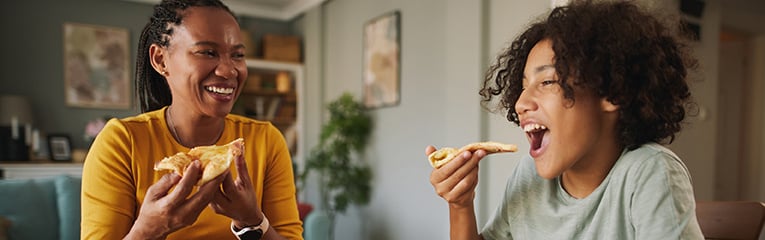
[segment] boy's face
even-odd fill
[[[571,169],[584,170],[593,166],[594,159],[603,157],[601,146],[613,146],[612,142],[616,140],[613,134],[617,107],[589,91],[574,85],[574,100],[566,99],[554,66],[554,54],[551,41],[545,39],[536,44],[532,49],[526,62],[524,73],[523,85],[524,89],[515,105],[515,110],[519,114],[520,126],[526,132],[530,147],[530,155],[534,158],[538,174],[543,178],[552,179]],[[609,140],[609,144],[602,144]]]

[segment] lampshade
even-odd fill
[[[15,95],[0,95],[0,126],[11,126],[11,119],[15,117],[18,121],[18,124],[24,125],[25,124],[33,124],[33,120],[31,106],[27,98],[23,96]]]

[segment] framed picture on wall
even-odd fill
[[[363,100],[365,107],[370,108],[399,105],[400,100],[400,11],[393,11],[367,21],[364,25],[363,34]]]
[[[65,134],[49,134],[48,137],[48,142],[49,152],[51,160],[56,161],[71,161],[71,145],[69,136]]]
[[[66,106],[78,107],[113,109],[129,109],[131,105],[131,85],[129,75],[129,42],[128,29],[75,23],[63,23],[63,56]]]

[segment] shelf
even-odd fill
[[[257,59],[246,59],[246,64],[248,68],[248,79],[232,111],[233,113],[261,121],[269,121],[282,132],[289,147],[294,162],[299,166],[304,165],[303,152],[305,151],[303,135],[303,111],[304,101],[302,97],[303,91],[304,68],[302,64],[285,62],[280,62]],[[285,85],[285,77],[287,76]]]
[[[281,92],[273,89],[262,89],[260,90],[243,90],[243,93],[263,95],[272,96],[292,95],[296,94],[295,93],[294,91],[285,92]]]
[[[33,161],[27,161],[23,162],[20,161],[16,162],[0,162],[0,171],[2,175],[0,179],[27,179],[36,178],[51,177],[64,174],[72,176],[81,176],[82,172],[83,163],[79,162],[61,162],[43,161],[39,162]]]
[[[280,70],[293,72],[302,75],[303,69],[303,65],[298,63],[282,62],[272,61],[260,59],[246,59],[246,64],[248,68],[252,68],[268,70],[273,70],[278,71]]]

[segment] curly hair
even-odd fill
[[[570,5],[556,8],[545,18],[531,25],[500,53],[486,73],[480,93],[485,108],[495,95],[500,100],[498,108],[507,110],[507,120],[519,124],[518,114],[515,110],[515,105],[523,90],[523,71],[531,49],[540,41],[546,39],[551,40],[554,53],[554,64],[565,99],[574,101],[574,84],[619,106],[619,115],[616,128],[621,145],[631,149],[648,142],[661,142],[667,139],[670,144],[674,139],[675,134],[681,130],[687,109],[696,106],[691,101],[689,88],[686,81],[688,71],[697,67],[697,62],[689,53],[686,32],[681,30],[678,18],[672,18],[673,22],[666,22],[627,1],[606,2],[574,1]]]
[[[142,113],[159,109],[172,103],[172,96],[168,85],[165,78],[152,67],[150,62],[149,49],[152,44],[157,44],[164,47],[168,47],[170,38],[174,32],[172,26],[181,25],[183,18],[183,10],[192,7],[213,7],[222,9],[235,16],[228,7],[219,0],[164,0],[155,6],[153,14],[141,33],[137,53],[137,59],[135,75],[136,77],[136,84],[135,89],[138,96],[140,107]]]

